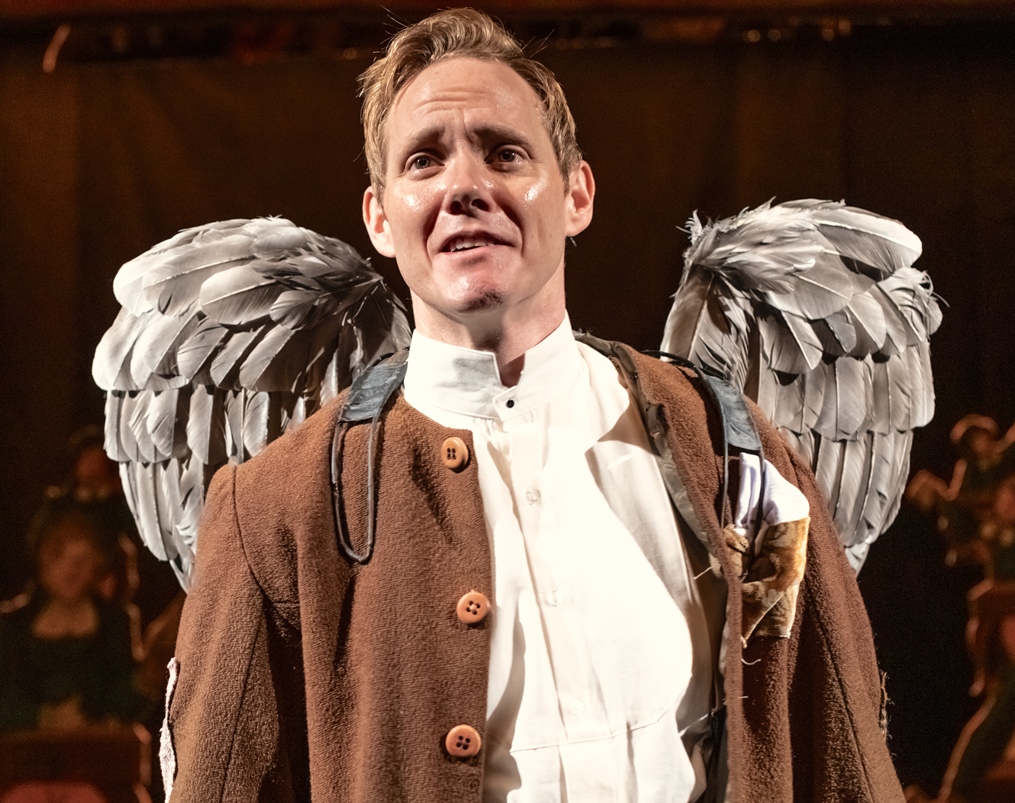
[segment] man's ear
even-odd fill
[[[374,247],[383,257],[395,258],[395,251],[388,224],[379,195],[372,185],[365,190],[363,200],[363,220],[369,236]]]
[[[590,224],[593,214],[595,183],[591,168],[587,162],[582,160],[578,166],[571,174],[568,187],[567,236],[573,236],[579,234]]]

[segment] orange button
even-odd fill
[[[447,467],[453,470],[459,470],[465,466],[469,459],[469,450],[467,445],[461,438],[455,437],[450,437],[443,442],[441,449],[441,456],[444,463]]]
[[[461,597],[456,606],[456,612],[459,619],[463,622],[470,625],[477,624],[485,619],[490,609],[490,603],[487,597],[480,592],[472,590]]]
[[[446,749],[451,756],[462,759],[469,758],[478,754],[482,745],[480,734],[472,727],[468,725],[457,725],[448,732],[445,741]]]

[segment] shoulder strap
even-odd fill
[[[375,452],[378,424],[383,410],[394,392],[402,385],[407,368],[408,349],[398,352],[376,363],[360,375],[353,383],[337,416],[332,442],[331,465],[331,479],[335,530],[339,548],[353,563],[366,564],[372,556],[375,532]],[[344,439],[351,424],[370,421],[370,430],[367,445],[367,525],[366,544],[363,552],[358,552],[345,532],[341,482]]]
[[[351,386],[337,420],[344,423],[356,423],[377,418],[389,398],[403,382],[407,368],[408,350],[402,350],[376,363],[358,376]]]
[[[743,393],[729,382],[699,370],[699,374],[709,392],[722,420],[724,436],[728,445],[740,450],[761,454],[762,444],[753,418],[747,406]]]
[[[760,461],[762,489],[762,498],[759,502],[754,532],[760,527],[763,511],[763,499],[767,482],[767,470],[760,436],[753,418],[747,406],[743,392],[728,381],[687,360],[668,353],[659,351],[646,353],[677,363],[695,372],[701,380],[721,421],[723,436],[723,482],[721,499],[727,500],[729,492],[729,450],[731,446],[739,451],[757,454]],[[725,517],[725,502],[719,515],[721,527],[727,524]]]
[[[727,445],[745,451],[761,454],[762,445],[756,426],[747,406],[743,392],[728,381],[691,361],[664,351],[648,350],[644,353],[676,364],[689,369],[702,379],[712,402],[722,421],[724,435]]]
[[[760,457],[762,469],[762,484],[766,482],[765,464],[761,440],[742,391],[727,381],[708,372],[700,366],[684,358],[663,351],[645,351],[644,353],[686,368],[699,377],[708,397],[720,419],[722,432],[723,478],[721,500],[728,500],[729,488],[729,448],[733,447],[739,451],[755,453]],[[603,354],[616,360],[620,368],[636,381],[637,371],[628,353],[616,343],[604,340],[582,333],[576,333],[576,338]],[[726,506],[724,501],[718,513],[721,526],[726,526]]]
[[[743,452],[755,453],[759,456],[762,488],[758,505],[754,533],[760,532],[767,481],[767,467],[759,434],[742,392],[730,383],[699,370],[700,376],[709,392],[721,418],[724,436],[723,499],[728,495],[728,471],[729,447],[732,446]],[[725,527],[725,505],[720,520]]]

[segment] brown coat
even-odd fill
[[[331,405],[239,469],[222,469],[209,492],[193,588],[185,606],[178,647],[179,677],[168,712],[177,765],[172,801],[327,801],[441,803],[481,800],[483,754],[464,760],[448,756],[444,734],[460,723],[484,732],[490,640],[489,619],[475,627],[461,623],[454,610],[460,597],[474,588],[493,598],[491,559],[474,459],[458,472],[444,466],[440,451],[445,438],[456,435],[472,447],[470,432],[441,428],[398,397],[390,403],[379,432],[376,546],[370,562],[353,566],[337,548],[329,469],[336,408]],[[730,785],[735,803],[786,803],[790,801],[903,801],[880,725],[882,690],[863,602],[810,473],[766,424],[760,425],[767,456],[784,476],[797,481],[811,501],[813,522],[791,638],[753,637],[742,653],[739,640],[731,638],[725,666]],[[698,524],[729,579],[726,616],[732,633],[741,632],[741,590],[719,527],[721,460],[715,453],[716,420],[696,381],[682,370],[617,346],[627,380],[643,401],[649,429],[659,435],[665,466],[678,475]],[[367,426],[354,426],[347,436],[342,471],[344,513],[355,545],[362,548],[366,516],[364,487]]]

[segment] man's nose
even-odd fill
[[[452,160],[448,174],[448,187],[446,197],[446,209],[452,214],[467,214],[477,211],[488,211],[492,208],[491,197],[491,190],[485,162],[477,156],[462,154]]]

